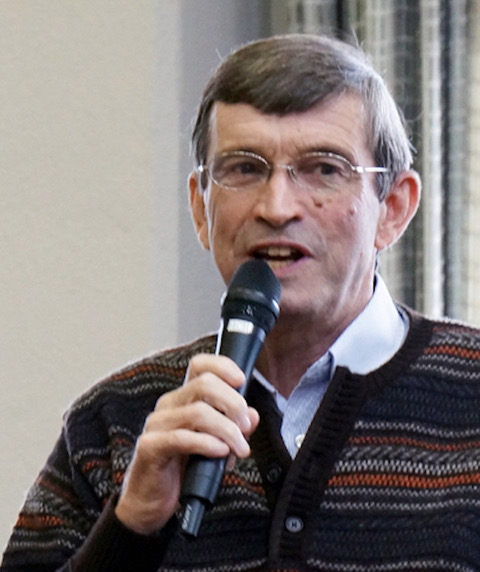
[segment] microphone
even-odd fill
[[[271,331],[278,317],[281,288],[279,281],[267,263],[260,259],[252,259],[239,266],[234,274],[222,300],[221,323],[215,353],[229,357],[245,372],[246,382],[239,391],[243,395],[266,336]],[[210,508],[214,503],[224,472],[227,458],[209,458],[198,455],[192,455],[189,460],[181,492],[181,500],[184,505],[184,515],[181,527],[183,532],[196,538],[206,508]]]

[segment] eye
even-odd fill
[[[259,161],[252,159],[238,159],[232,162],[231,166],[231,170],[243,175],[248,175],[255,174],[263,172],[263,165]]]
[[[351,173],[347,163],[339,157],[321,154],[313,154],[302,157],[298,162],[295,171],[300,184],[307,187],[316,188],[339,185],[350,177]]]
[[[310,156],[303,158],[299,165],[299,170],[306,174],[316,174],[324,176],[328,176],[343,175],[345,172],[345,165],[339,160],[332,157],[316,156]]]
[[[240,156],[238,157],[227,157],[220,160],[216,166],[217,172],[222,174],[235,173],[242,175],[246,175],[258,173],[263,171],[263,164],[255,158]]]
[[[268,171],[268,166],[258,158],[241,154],[243,155],[231,155],[220,157],[214,162],[212,170],[212,176],[215,181],[222,186],[235,188],[238,187],[245,187],[256,183],[262,180]]]
[[[323,175],[336,175],[341,174],[341,169],[339,165],[329,160],[324,159],[322,160],[318,160],[316,166],[315,170],[319,172]]]

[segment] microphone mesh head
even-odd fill
[[[253,321],[257,321],[266,332],[270,331],[279,315],[279,308],[281,293],[281,286],[277,278],[267,263],[260,259],[252,259],[239,266],[235,272],[227,289],[222,308],[222,317],[234,317],[245,316],[248,320],[249,315]]]
[[[281,287],[278,280],[268,264],[263,259],[252,259],[239,266],[235,272],[228,287],[229,292],[239,288],[261,292],[267,299],[274,299],[278,302],[280,301]]]

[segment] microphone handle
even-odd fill
[[[199,455],[192,455],[189,460],[182,485],[181,499],[185,507],[184,515],[181,527],[183,532],[188,535],[196,537],[206,508],[214,504],[224,473],[227,458],[209,458]],[[222,333],[217,342],[216,354],[229,356],[242,369],[246,377],[246,383],[239,389],[239,393],[244,394],[258,356],[266,336],[264,330],[256,326],[252,322],[241,319],[234,318],[224,321]]]
[[[230,357],[240,368],[245,374],[246,381],[242,387],[238,390],[241,395],[244,395],[249,381],[259,354],[264,342],[266,335],[265,331],[251,322],[247,320],[236,318],[232,318],[227,320],[223,320],[223,332],[217,341],[216,354]]]

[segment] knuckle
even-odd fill
[[[140,435],[140,438],[144,436],[145,433],[151,431],[155,423],[155,412],[150,412],[145,419],[143,431],[142,435]]]
[[[203,401],[195,401],[188,405],[185,410],[185,425],[193,429],[198,427],[200,423],[205,417],[207,420],[211,413],[211,408],[208,404]]]
[[[211,358],[212,354],[199,353],[193,356],[190,360],[187,370],[187,375],[198,375],[206,366]]]

